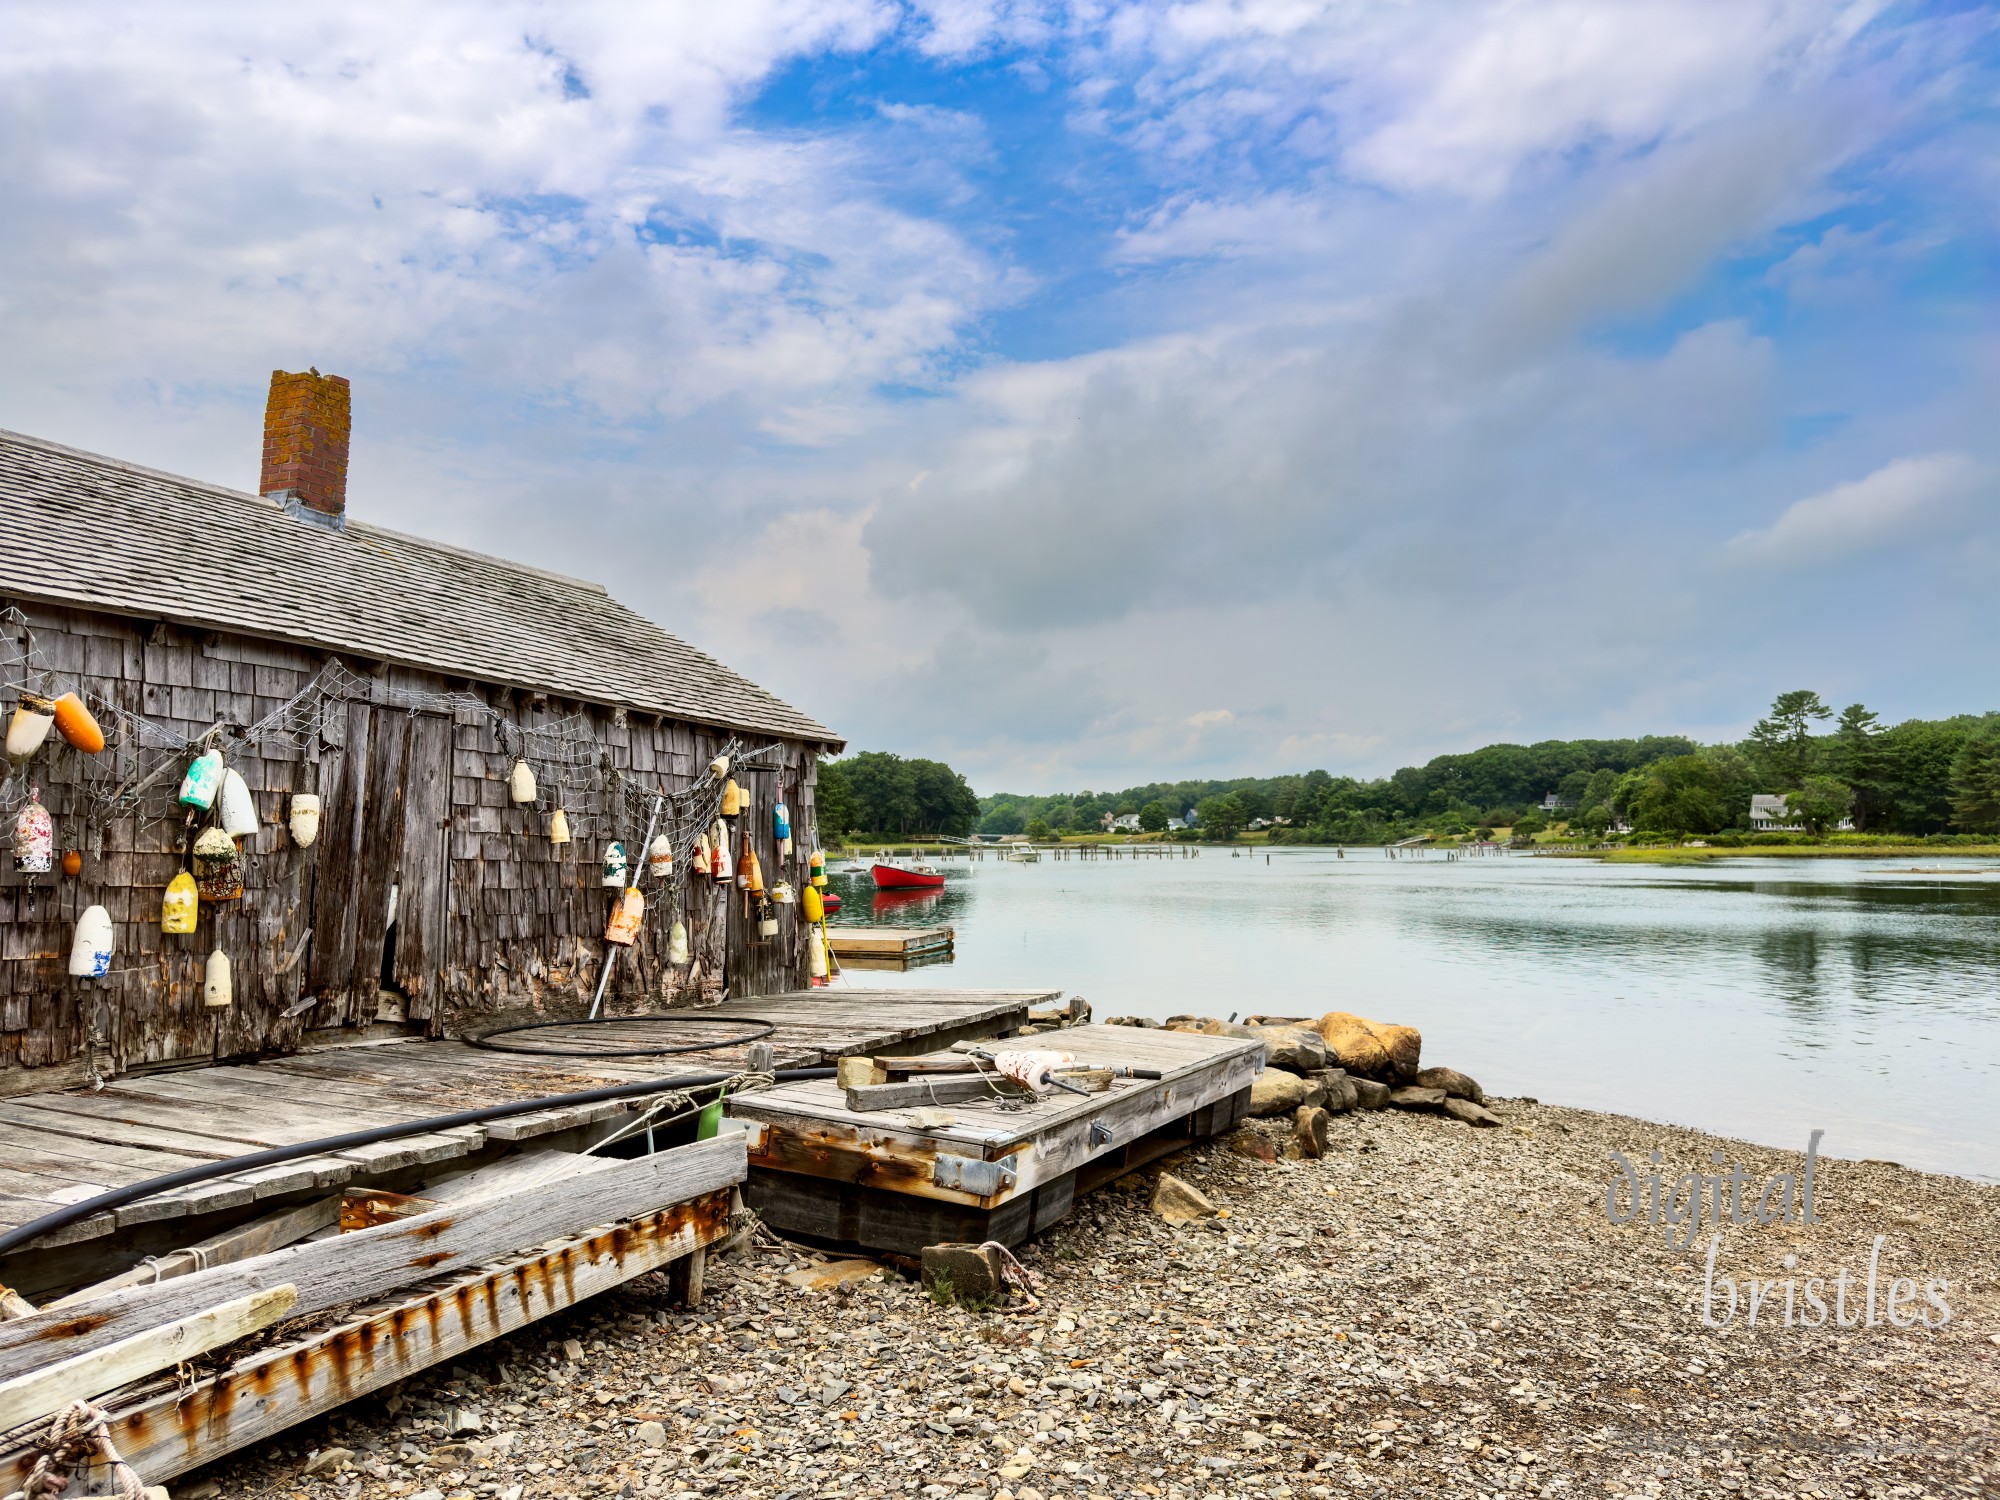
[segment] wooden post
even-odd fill
[[[705,1286],[706,1247],[698,1247],[693,1252],[670,1263],[666,1271],[669,1296],[676,1304],[689,1309],[699,1308],[702,1303]]]

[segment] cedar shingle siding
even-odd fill
[[[367,678],[367,700],[331,704],[316,743],[222,747],[254,791],[264,831],[250,841],[245,898],[204,909],[195,935],[162,935],[159,902],[190,836],[173,803],[177,775],[150,788],[134,812],[87,829],[88,782],[123,776],[117,740],[98,758],[47,748],[6,786],[7,827],[32,780],[55,819],[58,848],[83,847],[82,877],[22,876],[0,859],[0,1093],[70,1085],[88,1073],[286,1049],[310,1031],[372,1024],[385,962],[414,1022],[451,1031],[517,1008],[572,1013],[595,985],[610,893],[597,882],[603,842],[640,834],[613,822],[610,781],[678,790],[693,783],[727,742],[778,743],[798,843],[794,864],[778,872],[769,832],[776,777],[744,778],[766,876],[803,884],[817,754],[839,743],[826,728],[581,581],[357,523],[335,532],[293,517],[265,499],[0,432],[0,601],[25,613],[37,659],[57,680],[193,738],[219,720],[242,726],[262,720],[335,659]],[[663,962],[671,912],[650,910],[640,945],[615,970],[612,1005],[625,1010],[805,986],[797,908],[782,908],[780,936],[759,943],[737,896],[691,880],[684,910],[696,963],[676,971]],[[599,757],[563,797],[578,839],[561,849],[546,840],[546,810],[508,801],[509,752],[484,712],[409,710],[415,696],[469,693],[517,729],[583,715]],[[73,982],[65,966],[77,914],[94,901],[110,909],[118,943],[109,979]],[[316,790],[326,805],[318,843],[299,851],[282,828],[288,794]],[[218,944],[235,961],[235,1006],[213,1013],[202,1007],[202,962]],[[394,944],[384,955],[390,887],[399,886]],[[17,673],[0,682],[0,707],[12,708]]]

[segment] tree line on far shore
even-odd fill
[[[1751,831],[1751,797],[1759,792],[1785,795],[1787,820],[1818,836],[1850,823],[1856,833],[1926,836],[2000,832],[2000,713],[1971,714],[1886,725],[1861,703],[1835,713],[1814,691],[1782,693],[1744,741],[1704,746],[1680,736],[1542,741],[1533,745],[1495,744],[1366,781],[1318,770],[1273,777],[1152,783],[1119,791],[1030,796],[1002,793],[980,799],[977,827],[986,834],[1095,833],[1108,815],[1134,814],[1151,831],[1193,809],[1202,837],[1228,839],[1254,824],[1268,824],[1275,842],[1381,843],[1425,833],[1456,837],[1498,828],[1534,835],[1556,821],[1589,838],[1617,829],[1682,836]],[[1546,812],[1541,804],[1553,792],[1557,807]]]

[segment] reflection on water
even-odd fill
[[[1826,1128],[1828,1152],[2000,1179],[2000,868],[1990,861],[1927,859],[1921,873],[1872,861],[1746,860],[1679,869],[1520,858],[1386,860],[1372,850],[1340,860],[1318,850],[1233,860],[1212,850],[1197,860],[949,864],[943,892],[873,893],[866,878],[836,877],[846,924],[955,926],[957,960],[919,973],[866,975],[869,985],[1051,986],[1088,995],[1099,1015],[1258,1012],[1308,1015],[1343,1007],[1421,1026],[1428,1057],[1472,1071],[1490,1090],[1689,1124],[1779,1145],[1802,1143],[1811,1128]]]

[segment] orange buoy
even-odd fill
[[[56,699],[52,705],[56,731],[73,747],[87,754],[97,754],[105,748],[106,739],[102,729],[76,692],[69,692]]]
[[[80,851],[75,849],[66,850],[62,857],[62,871],[67,876],[74,877],[80,874],[82,866],[82,856]]]

